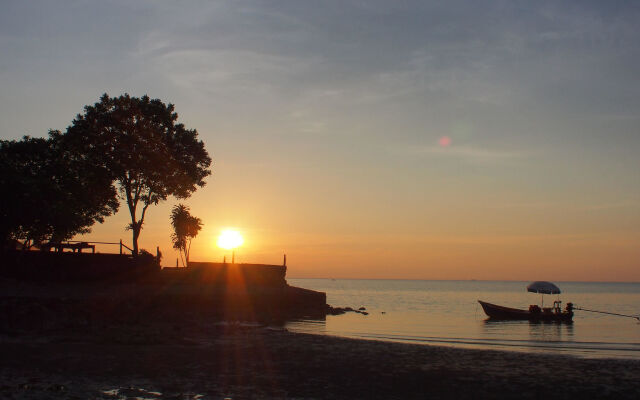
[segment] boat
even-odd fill
[[[529,310],[516,309],[493,304],[478,300],[487,316],[492,320],[528,320],[534,322],[554,322],[571,322],[573,317],[573,304],[568,302],[565,310],[561,310],[558,304],[559,301],[554,302],[554,307],[542,308],[536,305],[531,305]]]
[[[553,307],[540,307],[537,305],[530,305],[528,310],[519,309],[502,306],[478,300],[484,311],[491,320],[527,320],[533,322],[572,322],[573,314],[573,303],[569,302],[563,311],[561,307],[561,302],[559,299],[553,302]],[[560,289],[552,283],[544,281],[536,281],[527,286],[527,292],[546,294],[560,294]]]

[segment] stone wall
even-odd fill
[[[265,287],[274,288],[286,286],[286,266],[259,264],[236,264],[205,262],[190,262],[188,268],[163,268],[161,272],[163,282],[175,282],[208,284],[231,287]]]
[[[0,324],[14,325],[23,317],[42,315],[53,321],[67,321],[72,325],[74,320],[109,321],[121,319],[132,321],[149,319],[159,321],[179,321],[185,318],[224,320],[247,320],[270,321],[301,317],[324,317],[327,309],[325,293],[289,286],[285,280],[286,266],[254,264],[193,263],[187,268],[159,268],[155,263],[116,254],[83,254],[30,251],[9,251],[0,261],[0,305],[6,312]]]

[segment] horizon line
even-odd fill
[[[537,280],[524,280],[516,279],[518,280],[498,279],[438,279],[416,278],[341,278],[319,277],[288,277],[285,279],[303,279],[346,280],[385,280],[408,281],[431,281],[454,282],[470,282],[474,281],[491,282],[533,282]],[[604,281],[594,280],[590,281],[558,280],[554,280],[554,282],[569,283],[613,283],[636,284],[640,284],[640,281]]]

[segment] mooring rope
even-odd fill
[[[609,312],[603,311],[594,310],[586,309],[578,307],[575,307],[576,310],[598,313],[613,315],[632,318],[639,320],[637,321],[640,321],[640,316],[636,316],[623,314]]]

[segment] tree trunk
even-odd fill
[[[138,224],[134,224],[132,231],[133,248],[132,255],[137,256],[139,252],[138,241],[138,240],[140,233],[140,229],[138,226]]]
[[[190,247],[191,243],[191,239],[189,239],[189,243],[187,248],[187,246],[185,246],[185,253],[186,265],[188,268],[189,263]]]
[[[178,249],[179,253],[180,260],[184,268],[186,266],[185,261],[183,255],[183,250],[184,249],[180,248]],[[178,264],[176,261],[176,265],[178,268]]]

